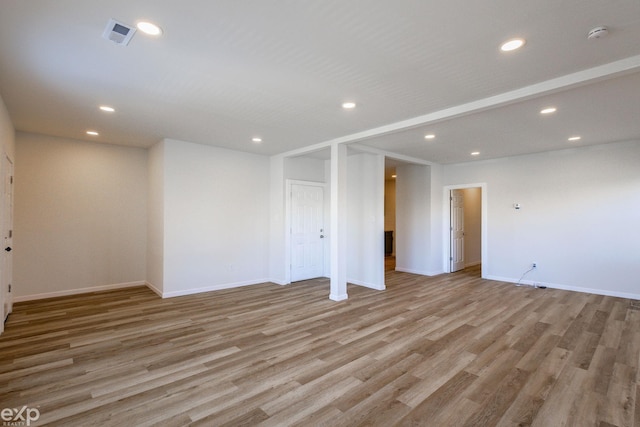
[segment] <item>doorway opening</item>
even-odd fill
[[[486,184],[468,184],[470,185],[450,186],[445,187],[445,236],[444,272],[454,272],[466,269],[473,269],[482,277],[484,277],[482,266],[487,261],[486,256]]]
[[[395,248],[396,246],[395,238],[396,222],[396,188],[395,184],[396,172],[395,166],[389,166],[387,159],[385,167],[384,202],[384,234],[385,242],[384,261],[385,271],[394,271],[396,266]]]

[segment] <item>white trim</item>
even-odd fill
[[[478,265],[479,265],[483,262],[479,261],[474,261],[476,262],[465,263],[464,269],[465,268],[472,267]]]
[[[451,273],[450,255],[450,191],[456,189],[481,188],[481,260],[478,264],[488,265],[489,260],[488,243],[488,195],[486,183],[473,183],[469,184],[449,185],[443,187],[443,273]],[[484,269],[481,270],[481,278],[489,278],[484,275]]]
[[[518,279],[509,278],[505,277],[491,275],[487,275],[484,279],[489,280],[516,284],[518,283]],[[519,283],[526,284],[533,284],[533,282],[523,280]],[[535,283],[539,283],[541,282],[537,282]]]
[[[135,282],[130,282],[117,284],[105,285],[76,289],[29,295],[13,297],[15,302],[20,302],[36,300],[50,298],[75,295],[95,292],[128,288],[142,286],[150,286],[146,281],[137,281]]]
[[[570,291],[590,294],[624,298],[629,299],[640,300],[640,294],[629,293],[599,289],[579,287],[568,285],[559,284],[530,280],[522,280],[519,282],[523,285],[533,286],[537,284],[541,286],[545,286],[550,289],[554,289]],[[484,279],[517,284],[519,279],[494,276],[488,276]]]
[[[260,284],[264,284],[271,283],[269,279],[258,279],[260,280],[242,281],[243,282],[225,283],[216,285],[212,285],[176,291],[164,292],[162,294],[162,298],[169,298],[196,294],[215,291],[240,287]]]
[[[336,295],[330,294],[329,299],[330,299],[337,302],[346,300],[348,299],[348,295],[346,294],[340,295]]]
[[[386,288],[384,284],[383,285],[379,285],[362,281],[357,280],[347,279],[347,282],[355,285],[364,287],[375,290],[385,290]]]
[[[328,219],[325,215],[326,211],[326,204],[327,184],[323,182],[310,181],[290,179],[285,179],[285,282],[278,281],[273,283],[276,283],[285,285],[291,283],[291,201],[292,185],[299,185],[323,187],[323,224],[325,232],[325,244],[329,239],[329,233],[326,232]],[[328,275],[324,268],[326,264],[323,259],[323,275]],[[325,256],[325,252],[323,248],[323,257]]]
[[[145,283],[147,287],[157,295],[160,297],[162,297],[162,291],[154,285],[147,281],[146,283]]]
[[[445,273],[445,271],[423,271],[419,270],[407,269],[401,267],[397,267],[396,266],[395,271],[403,272],[413,274],[427,276],[436,276]]]
[[[15,187],[13,184],[13,178],[15,175],[15,166],[14,159],[8,154],[4,146],[3,152],[4,156],[0,170],[0,182],[2,182],[2,193],[0,193],[1,200],[0,207],[0,227],[3,228],[8,225],[9,230],[14,229],[15,217],[14,219],[15,201]],[[13,255],[11,255],[10,266],[6,271],[0,271],[0,335],[4,330],[4,325],[8,317],[13,311],[13,304],[16,300],[14,296],[14,291],[9,289],[14,278],[13,259]],[[6,212],[7,202],[6,192],[7,176],[11,176],[12,181],[9,186],[11,189],[11,196],[8,207],[11,209],[8,219],[3,216]],[[4,258],[10,256],[4,252],[1,261],[3,270],[6,265],[4,264],[8,261]],[[14,242],[13,237],[10,237],[10,245],[14,246]],[[8,170],[5,170],[4,158],[7,162]],[[5,273],[8,273],[8,277],[5,277]]]

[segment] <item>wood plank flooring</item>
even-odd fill
[[[31,425],[88,426],[200,425],[205,426],[362,426],[555,426],[640,427],[640,382],[638,375],[640,348],[640,311],[629,300],[549,289],[543,290],[480,279],[477,268],[431,278],[388,271],[386,292],[348,285],[349,299],[338,303],[328,300],[328,280],[312,280],[285,286],[266,284],[163,300],[144,287],[16,304],[0,340],[0,408],[37,408],[41,418]]]

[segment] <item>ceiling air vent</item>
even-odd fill
[[[136,29],[132,27],[120,22],[110,18],[103,33],[103,38],[104,38],[113,42],[120,45],[128,45],[128,44],[135,33]]]

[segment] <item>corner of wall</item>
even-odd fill
[[[148,281],[147,281],[143,284],[157,295],[162,298],[164,298],[163,293],[159,288]]]
[[[269,275],[273,283],[284,284],[288,283],[285,267],[285,214],[284,210],[285,200],[285,193],[284,160],[283,156],[279,155],[270,157],[270,165],[269,169],[270,177],[270,206],[269,219],[270,223],[269,236]]]
[[[164,285],[164,189],[165,169],[164,165],[165,151],[165,141],[161,141],[156,144],[147,150],[148,180],[147,233],[147,243],[146,258],[147,262],[146,275],[150,288],[159,295],[162,296]],[[154,285],[150,285],[151,281]]]

